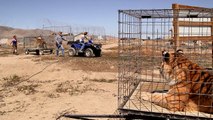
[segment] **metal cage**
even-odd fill
[[[30,36],[28,37],[24,37],[22,41],[23,43],[23,48],[37,48],[38,47],[36,43],[36,38],[39,36],[32,37],[34,36]],[[52,35],[48,35],[50,36],[41,36],[45,43],[46,43],[46,47],[49,48],[54,48],[55,47],[55,43],[54,36]]]
[[[159,106],[152,102],[152,99],[148,101],[143,100],[141,96],[146,92],[155,93],[153,92],[166,93],[170,88],[169,82],[163,78],[159,71],[162,60],[162,51],[166,50],[170,52],[174,52],[179,49],[183,50],[185,56],[191,61],[204,68],[208,73],[212,74],[212,51],[213,29],[213,9],[154,9],[152,10],[119,10],[118,15],[118,19],[119,55],[120,60],[118,67],[118,109],[121,114],[133,114],[137,118],[138,115],[148,118],[156,117],[160,118],[179,119],[213,119],[213,114],[206,113],[198,111],[173,111],[163,107]],[[201,97],[206,95],[213,101],[212,95],[213,91],[209,94],[195,93]],[[211,106],[205,106],[212,110],[213,108],[213,103]],[[213,84],[213,79],[211,83],[201,83],[204,84]],[[193,93],[184,93],[188,95]],[[197,103],[199,107],[202,104]]]

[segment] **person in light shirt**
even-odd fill
[[[68,41],[66,40],[65,40],[63,36],[62,37],[62,32],[60,32],[56,35],[55,39],[56,43],[56,56],[59,56],[59,50],[63,51],[62,52],[62,56],[64,56],[64,48],[62,42],[63,41]]]
[[[85,45],[85,39],[89,40],[88,39],[88,35],[87,37],[88,32],[84,32],[80,40],[80,42],[82,45],[79,51],[80,52],[84,52],[82,50],[84,49]]]

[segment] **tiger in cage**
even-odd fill
[[[40,36],[36,37],[35,38],[35,44],[36,48],[47,48],[47,44],[44,39]]]
[[[168,91],[164,93],[154,92],[142,92],[141,95],[143,100],[148,101],[167,109],[175,112],[176,111],[197,111],[209,113],[213,113],[213,79],[213,75],[210,74],[207,70],[207,69],[201,67],[197,64],[191,61],[184,55],[183,50],[178,49],[175,53],[170,53],[167,51],[162,51],[162,63],[160,69],[160,73],[163,78],[168,82],[169,87]]]

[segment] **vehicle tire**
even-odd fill
[[[85,56],[88,57],[92,57],[93,55],[93,50],[91,48],[87,48],[84,53]]]
[[[101,52],[97,52],[95,55],[95,57],[101,57]]]
[[[50,54],[53,54],[53,50],[50,50]]]
[[[44,51],[43,50],[39,50],[39,55],[44,55]]]
[[[76,55],[76,50],[74,48],[70,48],[68,52],[68,54],[71,58],[72,57]]]
[[[26,49],[25,54],[28,55],[29,53],[28,49],[27,51]]]
[[[36,50],[36,55],[39,55],[39,50]]]

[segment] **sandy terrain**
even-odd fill
[[[40,56],[19,54],[20,55],[12,55],[0,48],[0,120],[14,120],[12,119],[21,120],[49,120],[56,119],[60,115],[64,113],[85,114],[113,114],[117,107],[117,51],[110,50],[110,46],[115,48],[117,43],[103,46],[103,56],[99,58],[68,57],[68,56],[58,58],[53,55]]]

